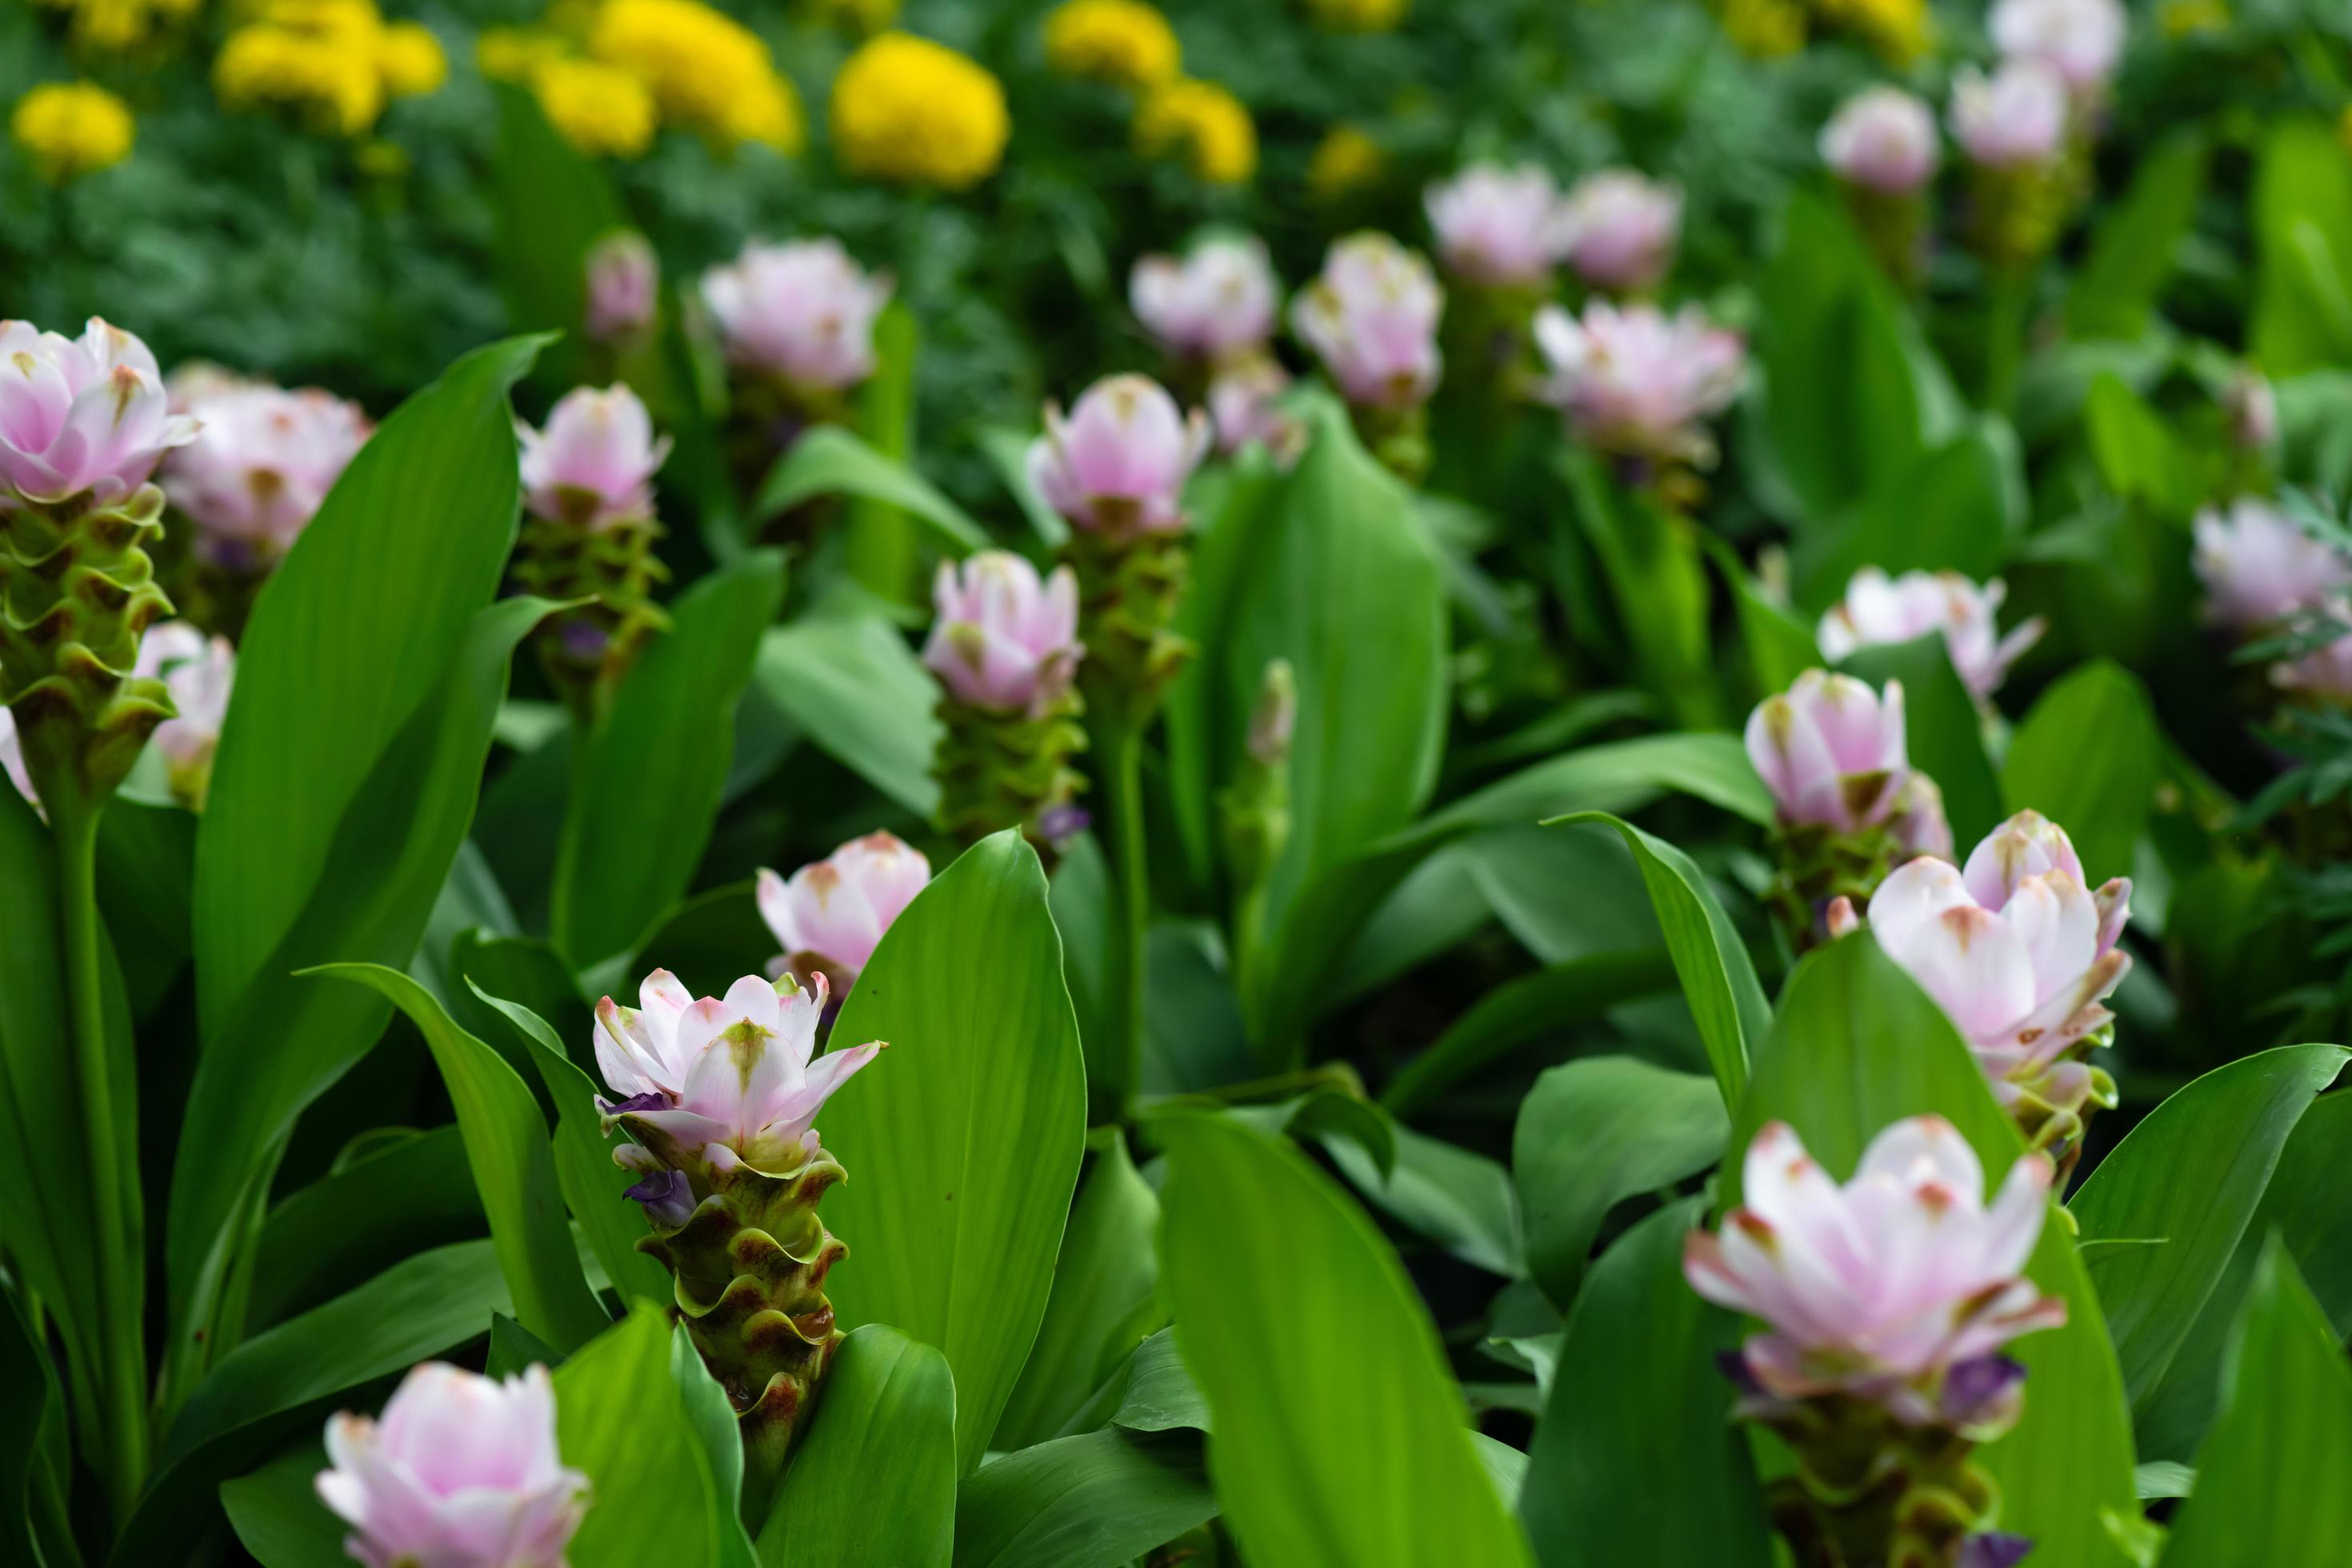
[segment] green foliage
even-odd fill
[[[2068,830],[2093,885],[2133,870],[2136,847],[2147,828],[2160,764],[2159,742],[2147,691],[2135,678],[2112,663],[2096,660],[2079,668],[2044,693],[2017,729],[2003,767],[2002,786],[2011,810],[2034,809]]]
[[[953,1547],[956,1509],[958,1392],[946,1358],[937,1350],[886,1325],[860,1327],[843,1340],[824,1384],[814,1418],[796,1443],[777,1500],[758,1537],[763,1568],[818,1568],[851,1563],[906,1564],[909,1568],[946,1568]]]
[[[724,1497],[673,1368],[671,1329],[666,1312],[643,1303],[572,1356],[554,1371],[558,1446],[566,1465],[586,1474],[593,1503],[566,1554],[575,1568],[618,1568],[655,1561],[692,1568],[719,1568],[726,1535],[732,1526],[732,1497]]]

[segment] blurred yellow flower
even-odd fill
[[[1376,184],[1385,172],[1385,158],[1376,142],[1355,126],[1342,124],[1332,127],[1310,155],[1306,182],[1311,197],[1323,204],[1336,203],[1354,192]]]
[[[1410,0],[1306,0],[1306,8],[1316,24],[1335,30],[1362,32],[1388,31],[1397,26],[1409,8]]]
[[[648,89],[665,124],[694,132],[725,146],[751,141],[797,153],[805,140],[801,107],[792,85],[777,72],[766,43],[728,16],[695,0],[606,0],[590,23],[586,46],[592,58],[636,76]]]
[[[560,58],[541,61],[529,77],[532,90],[551,125],[575,147],[592,156],[635,157],[650,147],[657,127],[657,109],[650,89],[635,76],[616,67],[592,60]]]
[[[1761,59],[1780,58],[1802,49],[1807,38],[1807,14],[1800,0],[1721,0],[1718,11],[1719,22],[1735,47],[1752,58]]]
[[[438,89],[447,78],[446,57],[436,37],[420,23],[405,22],[385,26],[377,38],[376,61],[387,95],[394,97],[419,96]]]
[[[1814,12],[1824,23],[1849,31],[1891,64],[1905,65],[1916,59],[1927,51],[1933,25],[1927,0],[1813,0]]]
[[[121,161],[131,152],[134,138],[134,117],[121,99],[92,83],[41,83],[26,91],[15,106],[10,121],[11,139],[27,154],[44,179],[58,185]]]
[[[1010,119],[1002,86],[992,73],[956,51],[900,31],[871,38],[844,63],[832,87],[830,121],[835,159],[848,173],[888,182],[961,191],[987,177],[999,167],[1010,132]]]
[[[373,126],[390,98],[431,92],[446,79],[447,64],[436,37],[417,24],[386,25],[371,0],[266,0],[224,42],[213,66],[215,92],[230,110],[271,109],[288,112],[317,131],[356,136]]]
[[[201,0],[36,0],[49,8],[70,12],[72,38],[78,47],[100,54],[121,54],[132,51],[163,31],[168,25],[186,20],[200,8]]]
[[[1255,174],[1257,158],[1256,133],[1248,110],[1224,88],[1207,81],[1181,78],[1153,89],[1139,105],[1133,124],[1137,149],[1148,156],[1180,156],[1198,179],[1213,184],[1240,184]]]
[[[1181,45],[1164,15],[1141,0],[1067,0],[1048,16],[1044,30],[1047,63],[1055,72],[1133,88],[1150,87],[1175,78],[1181,64]]]

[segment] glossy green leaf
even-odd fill
[[[153,804],[118,794],[100,818],[97,849],[97,874],[101,911],[117,951],[138,955],[124,974],[132,1017],[144,1022],[175,987],[192,955],[191,914],[196,816],[175,805]]]
[[[698,1441],[712,1478],[718,1541],[718,1568],[761,1568],[756,1545],[740,1515],[745,1461],[741,1425],[725,1389],[707,1367],[683,1323],[677,1323],[671,1330],[671,1373],[689,1425]]]
[[[1206,1400],[1184,1363],[1172,1329],[1165,1329],[1148,1338],[1130,1358],[1124,1384],[1111,1418],[1115,1424],[1132,1430],[1151,1432],[1186,1426],[1205,1432],[1211,1429],[1211,1417]]]
[[[342,1548],[350,1528],[320,1501],[315,1485],[317,1475],[329,1466],[322,1444],[314,1437],[296,1442],[254,1472],[222,1483],[219,1496],[240,1543],[263,1568],[346,1568],[351,1559]]]
[[[552,1371],[567,1359],[562,1352],[536,1337],[509,1315],[502,1312],[493,1314],[484,1367],[484,1375],[501,1378],[519,1374],[533,1364],[544,1365]]]
[[[939,792],[930,769],[942,728],[936,715],[940,692],[898,626],[881,616],[835,613],[807,616],[764,634],[753,676],[761,689],[822,750],[905,808],[927,819],[937,806]]]
[[[1381,1094],[1381,1105],[1397,1118],[1411,1118],[1433,1103],[1450,1089],[1526,1046],[1557,1037],[1621,1004],[1673,990],[1677,979],[1668,952],[1663,948],[1623,953],[1597,953],[1515,979],[1487,993],[1454,1021],[1435,1041],[1407,1061]]]
[[[854,1331],[839,1344],[810,1425],[796,1438],[774,1507],[758,1538],[762,1568],[839,1568],[849,1563],[886,1563],[911,1568],[944,1568],[950,1561],[955,1531],[959,1390],[940,1352],[886,1325],[873,1324]]]
[[[966,1479],[957,1490],[954,1568],[1111,1568],[1147,1557],[1156,1548],[1213,1517],[1217,1506],[1203,1468],[1200,1439],[1190,1434],[1133,1435],[1112,1428],[1061,1438],[999,1458]]]
[[[627,222],[618,196],[602,169],[566,141],[549,121],[533,94],[519,84],[492,83],[498,100],[499,132],[494,170],[496,197],[490,205],[496,226],[492,259],[512,330],[567,333],[550,346],[539,377],[543,384],[567,388],[585,372],[578,333],[585,319],[585,260],[594,240]]]
[[[2105,208],[2093,227],[2089,250],[2070,282],[2065,308],[2069,333],[2075,338],[2138,339],[2147,331],[2160,292],[2170,279],[2205,185],[2210,147],[2200,129],[2177,131],[2142,156],[2123,198]]]
[[[482,1204],[467,1165],[458,1128],[450,1125],[380,1140],[370,1151],[283,1199],[265,1219],[256,1248],[248,1321],[263,1328],[362,1283],[393,1258],[487,1233]]]
[[[856,391],[854,429],[879,457],[898,465],[908,465],[914,450],[917,374],[922,327],[916,313],[902,298],[888,302],[872,322],[871,340],[877,369]],[[913,605],[928,600],[928,584],[922,582],[914,517],[892,500],[870,494],[853,494],[842,528],[843,561],[851,577],[868,591],[892,603]]]
[[[2290,376],[2305,371],[2339,366],[2352,359],[2352,168],[2347,166],[2336,126],[2315,117],[2282,117],[2269,126],[2261,143],[2250,213],[2257,244],[2257,279],[2249,336],[2253,356],[2273,376]]]
[[[944,1352],[955,1374],[960,1473],[976,1467],[1026,1360],[1042,1320],[1085,1140],[1085,1072],[1042,869],[1033,850],[1010,829],[982,841],[945,868],[892,924],[842,1007],[832,1038],[844,1045],[880,1039],[892,1047],[840,1089],[823,1112],[824,1143],[848,1172],[848,1181],[827,1199],[827,1225],[850,1246],[857,1261],[829,1277],[829,1294],[845,1324],[889,1323]]]
[[[2001,785],[1986,753],[1979,706],[1955,669],[1941,633],[1931,633],[1906,643],[1877,645],[1856,649],[1840,668],[1883,688],[1888,680],[1900,680],[1904,689],[1907,750],[1911,763],[1937,783],[1958,853],[1962,856],[2005,817]]]
[[[656,1562],[666,1568],[718,1568],[725,1517],[716,1480],[672,1370],[671,1329],[667,1312],[645,1304],[578,1351],[554,1372],[558,1442],[565,1464],[586,1474],[593,1500],[566,1554],[572,1568],[639,1568]]]
[[[806,428],[770,472],[761,489],[754,516],[772,516],[818,497],[840,495],[884,503],[900,510],[924,524],[956,553],[986,547],[987,534],[953,501],[911,468],[874,449],[856,435],[841,426],[818,425]]]
[[[1474,1267],[1507,1279],[1525,1273],[1519,1218],[1510,1174],[1500,1163],[1473,1151],[1402,1126],[1392,1129],[1393,1159],[1386,1171],[1358,1137],[1326,1134],[1319,1139],[1336,1164],[1365,1198],[1400,1224]]]
[[[2091,450],[2107,489],[2124,500],[2145,503],[2161,514],[2185,516],[2201,502],[2205,481],[2173,429],[2151,405],[2116,375],[2105,373],[2093,381],[2084,406],[2084,426]]]
[[[12,1290],[0,1299],[0,1545],[7,1561],[34,1568],[79,1568],[66,1505],[71,1462],[64,1394],[20,1299]]]
[[[1769,596],[1732,546],[1721,538],[1710,532],[1701,540],[1731,590],[1755,700],[1787,689],[1804,669],[1823,665],[1814,629],[1790,606]]]
[[[2133,871],[2137,844],[2147,829],[2161,763],[2161,742],[2147,692],[2137,679],[2113,662],[2095,660],[2081,666],[2042,694],[2014,733],[2006,759],[2001,781],[2010,810],[2035,809],[2067,830],[2093,885]]]
[[[1250,1561],[1304,1568],[1527,1562],[1527,1544],[1486,1476],[1433,1325],[1394,1254],[1359,1207],[1294,1148],[1223,1117],[1173,1117],[1160,1127],[1171,1161],[1161,1237],[1161,1274],[1174,1310],[1178,1342],[1215,1418],[1209,1468],[1228,1527]]]
[[[1801,603],[1819,611],[1839,599],[1854,571],[1869,564],[1891,573],[1952,570],[1979,580],[1994,575],[2026,520],[2023,472],[2016,437],[2004,421],[1987,415],[1948,441],[1927,449],[1865,495],[1834,527],[1807,535],[1794,560]]]
[[[1711,592],[1699,543],[1700,531],[1693,520],[1643,492],[1614,485],[1593,455],[1570,447],[1559,460],[1584,539],[1601,563],[1643,687],[1655,694],[1681,728],[1701,730],[1717,727],[1718,704],[1708,632]]]

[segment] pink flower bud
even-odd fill
[[[157,727],[152,742],[165,760],[173,792],[184,802],[195,806],[205,799],[214,757],[235,682],[236,657],[232,645],[224,637],[208,637],[190,623],[175,621],[150,626],[142,638],[134,674],[163,680],[170,693],[178,715]]]
[[[1989,30],[1992,42],[2005,60],[2033,60],[2052,68],[2077,96],[2100,88],[2115,74],[2125,43],[2127,23],[2120,0],[1999,0],[1989,16]]]
[[[1954,79],[1948,115],[1953,133],[1973,163],[1990,169],[2011,169],[2049,163],[2061,155],[2066,132],[2069,106],[2064,80],[2048,67],[2032,59],[2006,62],[1990,79],[1972,68],[1963,68]]]
[[[169,413],[167,395],[154,356],[139,339],[93,316],[79,340],[39,331],[26,321],[0,321],[0,507],[15,502],[54,503],[88,493],[100,505],[117,501],[145,482],[165,451],[194,439],[196,421]]]
[[[590,340],[610,345],[642,334],[654,324],[658,311],[660,272],[658,258],[647,238],[635,230],[619,230],[603,237],[589,251],[585,262],[584,293],[585,330]]]
[[[1580,440],[1610,454],[1704,464],[1714,460],[1714,445],[1698,422],[1727,407],[1740,391],[1745,348],[1738,335],[1713,326],[1695,305],[1669,316],[1646,302],[1622,309],[1598,300],[1588,305],[1580,321],[1557,306],[1546,307],[1536,318],[1533,334],[1549,372],[1536,395],[1562,411]]]
[[[1262,346],[1273,332],[1280,289],[1263,242],[1253,237],[1212,237],[1194,245],[1181,258],[1150,254],[1138,260],[1130,279],[1130,304],[1139,321],[1169,354],[1213,361]]]
[[[1465,168],[1452,180],[1431,187],[1423,199],[1441,261],[1449,272],[1466,282],[1487,287],[1532,288],[1548,283],[1556,258],[1559,190],[1549,173],[1528,164],[1511,168],[1484,163]]]
[[[292,545],[372,431],[359,405],[318,389],[288,390],[266,384],[243,381],[212,366],[191,366],[174,374],[170,384],[173,405],[193,416],[199,429],[194,440],[165,457],[159,479],[172,505],[195,523],[197,549],[215,563],[246,571],[269,563]]]
[[[782,947],[782,954],[772,968],[806,973],[832,973],[844,992],[865,967],[887,928],[921,890],[931,876],[928,858],[887,831],[878,831],[842,845],[830,858],[801,868],[788,881],[767,868],[759,872],[757,898],[761,915]]]
[[[860,268],[835,239],[827,238],[782,244],[751,243],[733,262],[706,273],[701,289],[731,363],[803,389],[845,389],[866,379],[876,367],[872,330],[894,287],[887,275],[869,275]]]
[[[594,530],[650,516],[653,505],[651,479],[670,451],[669,438],[655,439],[650,416],[636,395],[624,384],[605,389],[576,388],[557,402],[542,432],[519,426],[522,447],[520,469],[527,506],[538,516]]]
[[[1843,599],[1822,616],[1816,634],[1822,654],[1840,662],[1861,647],[1906,642],[1939,630],[1953,666],[1970,692],[1981,700],[1991,697],[2014,660],[2036,641],[2045,629],[2040,619],[2027,621],[2004,638],[1999,637],[1995,615],[2005,595],[2005,586],[1998,578],[1980,587],[1958,573],[1913,571],[1894,579],[1876,567],[1864,567],[1851,578]]]
[[[1293,331],[1316,353],[1347,400],[1360,406],[1405,409],[1423,402],[1439,382],[1443,363],[1435,336],[1444,296],[1424,259],[1382,233],[1362,232],[1334,242],[1319,276],[1300,291],[1291,305]]]
[[[1908,767],[1901,682],[1888,681],[1883,697],[1857,678],[1805,670],[1787,693],[1768,699],[1751,714],[1744,736],[1748,758],[1775,797],[1783,824],[1817,824],[1849,832],[1885,822],[1898,806]]]
[[[1939,158],[1938,132],[1931,108],[1918,97],[1894,87],[1879,84],[1847,98],[1824,128],[1818,142],[1823,162],[1845,183],[1887,196],[1905,195],[1922,188],[1933,175]]]
[[[588,1478],[560,1462],[552,1382],[541,1364],[501,1382],[446,1364],[427,1362],[412,1369],[385,1406],[380,1422],[347,1411],[330,1419],[325,1441],[332,1467],[317,1476],[316,1489],[327,1506],[353,1528],[343,1549],[368,1568],[429,1563],[438,1568],[562,1568],[566,1547],[587,1510]]]
[[[1289,373],[1270,355],[1258,354],[1218,374],[1211,382],[1207,395],[1208,408],[1213,422],[1219,451],[1234,454],[1254,444],[1263,445],[1283,463],[1294,456],[1305,435],[1299,423],[1282,410],[1277,402],[1293,385]]]
[[[1685,1243],[1685,1275],[1707,1300],[1763,1321],[1768,1331],[1746,1341],[1741,1356],[1766,1405],[1835,1394],[1877,1402],[1906,1426],[1951,1421],[1959,1404],[1969,1423],[1988,1419],[1982,1398],[1949,1399],[1947,1375],[1994,1355],[2016,1336],[2064,1322],[2065,1302],[2043,1296],[2022,1275],[2043,1225],[2054,1171],[2045,1155],[2027,1154],[2015,1162],[1988,1206],[1981,1164],[1965,1139],[1944,1118],[1927,1114],[1895,1123],[1874,1138],[1852,1179],[1841,1186],[1811,1157],[1790,1126],[1769,1122],[1750,1142],[1743,1164],[1742,1205],[1727,1215],[1719,1233],[1693,1232]]]
[[[1139,374],[1108,376],[1087,390],[1066,419],[1057,406],[1047,405],[1044,433],[1029,447],[1028,476],[1045,502],[1078,527],[1117,531],[1131,526],[1155,531],[1174,531],[1182,526],[1181,495],[1186,481],[1206,454],[1213,439],[1206,415],[1196,410],[1187,417],[1160,384]]]
[[[2270,381],[2250,363],[2237,367],[2221,400],[2231,441],[2242,451],[2258,453],[2273,446],[2279,438],[2278,410],[2274,390]]]
[[[1612,168],[1587,176],[1572,187],[1555,221],[1552,245],[1587,284],[1598,289],[1631,292],[1648,290],[1662,280],[1672,263],[1679,235],[1683,198],[1677,188],[1652,182],[1633,170]]]
[[[958,703],[1000,712],[1042,713],[1066,694],[1084,650],[1077,640],[1077,593],[1075,574],[1065,564],[1042,580],[1035,567],[1017,554],[994,550],[977,552],[961,565],[942,561],[935,583],[936,620],[922,658]]]
[[[2329,594],[2352,583],[2352,565],[2336,547],[2305,532],[2289,515],[2267,500],[2247,496],[2227,509],[2208,508],[2194,521],[2194,566],[2207,592],[2209,617],[2241,630],[2262,626],[2317,606]]]

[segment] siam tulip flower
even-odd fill
[[[1941,154],[1933,110],[1918,97],[1892,86],[1877,85],[1855,93],[1843,103],[1820,134],[1819,148],[1824,163],[1847,184],[1884,196],[1904,196],[1918,191],[1932,178]]]
[[[585,333],[593,342],[608,345],[635,338],[652,328],[659,310],[660,262],[649,241],[640,232],[624,229],[604,236],[589,251],[585,264],[584,293]]]
[[[1549,174],[1539,167],[1479,163],[1469,166],[1449,181],[1432,186],[1423,197],[1440,259],[1447,270],[1465,282],[1488,288],[1538,289],[1549,283],[1557,255],[1559,191]]]
[[[1051,404],[1045,412],[1045,431],[1030,446],[1027,458],[1029,479],[1045,502],[1080,529],[1108,531],[1176,532],[1182,528],[1181,495],[1186,480],[1208,452],[1213,438],[1207,416],[1197,409],[1187,417],[1162,386],[1146,376],[1125,374],[1104,378],[1087,390],[1066,418]]]
[[[1436,332],[1444,296],[1424,259],[1385,235],[1367,231],[1344,237],[1330,247],[1321,273],[1292,301],[1292,329],[1318,357],[1349,402],[1370,409],[1400,410],[1419,406],[1437,385],[1443,368]]]
[[[668,437],[655,438],[648,412],[635,393],[624,384],[605,389],[576,388],[557,402],[542,432],[518,426],[522,447],[520,469],[526,504],[536,516],[595,531],[650,517],[653,505],[651,479],[670,451]]]
[[[1775,797],[1783,828],[1816,826],[1846,835],[1887,826],[1901,845],[1916,852],[1948,853],[1951,841],[1933,784],[1908,765],[1903,690],[1899,681],[1888,680],[1883,696],[1857,679],[1812,669],[1801,674],[1788,692],[1767,700],[1752,713],[1744,733],[1747,754]]]
[[[587,1510],[588,1479],[561,1463],[552,1380],[541,1364],[501,1382],[436,1362],[414,1367],[385,1405],[381,1421],[346,1412],[331,1418],[325,1433],[331,1467],[316,1477],[317,1491],[328,1507],[353,1528],[343,1550],[369,1568],[562,1568],[566,1547]]]
[[[878,831],[843,844],[829,858],[803,867],[787,881],[772,870],[761,869],[756,882],[761,914],[784,950],[771,970],[821,976],[832,973],[845,994],[869,960],[884,933],[929,881],[931,872],[927,858],[887,831]]]
[[[1251,357],[1234,367],[1220,371],[1208,386],[1207,402],[1220,451],[1230,456],[1255,443],[1264,446],[1283,464],[1294,457],[1305,433],[1299,422],[1283,411],[1278,402],[1293,384],[1289,373],[1269,354]]]
[[[2302,692],[2339,705],[2352,704],[2352,633],[2338,637],[2294,658],[2273,665],[2269,673],[2273,683],[2283,689]],[[2352,626],[2352,601],[2335,596],[2323,608],[2336,627]]]
[[[170,413],[168,396],[155,358],[140,339],[93,316],[79,340],[39,331],[26,321],[0,321],[0,510],[15,504],[51,505],[86,495],[101,507],[121,501],[146,482],[165,452],[196,438],[196,420]]]
[[[936,619],[922,658],[956,702],[998,712],[1039,717],[1066,697],[1084,650],[1076,637],[1078,607],[1076,576],[1066,564],[1043,580],[1028,560],[1008,552],[986,551],[975,553],[961,565],[942,561],[935,583]]]
[[[2038,618],[2027,621],[2004,638],[1999,637],[1995,615],[2005,595],[2005,586],[1998,578],[1979,587],[1959,573],[1913,571],[1893,579],[1877,567],[1864,567],[1850,579],[1844,597],[1823,616],[1816,633],[1821,651],[1828,659],[1842,660],[1864,647],[1908,642],[1931,631],[1940,631],[1952,663],[1966,687],[1980,702],[1990,699],[2016,658],[2039,638],[2045,627]]]
[[[777,378],[801,391],[836,392],[864,381],[874,371],[873,328],[893,289],[888,276],[865,273],[835,238],[778,244],[749,243],[734,261],[706,273],[701,291],[721,337],[728,360],[742,369]]]
[[[2236,367],[2221,400],[2231,440],[2242,452],[2258,453],[2268,449],[2279,440],[2279,416],[2274,389],[2270,380],[2250,363]]]
[[[1990,12],[1988,24],[1991,40],[2005,61],[2033,60],[2051,68],[2077,97],[2096,91],[2113,77],[2120,60],[2128,24],[2120,0],[1999,0]]]
[[[1553,246],[1590,287],[1621,292],[1643,292],[1660,283],[1672,263],[1681,223],[1682,195],[1675,187],[1653,182],[1633,170],[1612,168],[1586,176],[1572,188],[1554,221]]]
[[[1601,300],[1589,304],[1580,321],[1559,307],[1547,307],[1535,318],[1535,339],[1549,371],[1537,395],[1562,411],[1578,437],[1601,450],[1622,457],[1702,464],[1713,461],[1714,445],[1698,422],[1727,407],[1739,393],[1745,350],[1738,335],[1713,326],[1695,305],[1670,317],[1646,302],[1618,308]]]
[[[2247,496],[2227,509],[2207,508],[2194,521],[2194,565],[2208,595],[2208,616],[2233,628],[2249,629],[2268,625],[2316,606],[2330,594],[2352,583],[2352,564],[2337,548],[2305,531],[2289,515],[2269,501]]]
[[[159,478],[171,504],[196,524],[196,548],[215,564],[240,571],[268,563],[289,550],[372,431],[360,406],[320,389],[289,390],[242,379],[201,364],[175,374],[169,385],[174,408],[184,410],[200,426],[196,440],[167,455]]]
[[[1170,355],[1214,362],[1261,348],[1273,332],[1281,291],[1262,240],[1247,236],[1215,236],[1198,242],[1182,256],[1148,255],[1138,260],[1130,279],[1130,304],[1139,321]]]
[[[1954,77],[1948,117],[1953,134],[1974,164],[1990,171],[2011,171],[2055,163],[2063,151],[2068,121],[2068,102],[2064,80],[2055,71],[2033,59],[2019,59],[2004,64],[1990,78],[1972,68],[1964,68]]]
[[[229,703],[236,670],[236,652],[226,637],[208,637],[190,623],[177,621],[154,625],[142,637],[134,675],[163,680],[172,699],[177,715],[159,725],[151,739],[165,761],[173,793],[184,803],[200,809],[207,790],[213,761]]]

